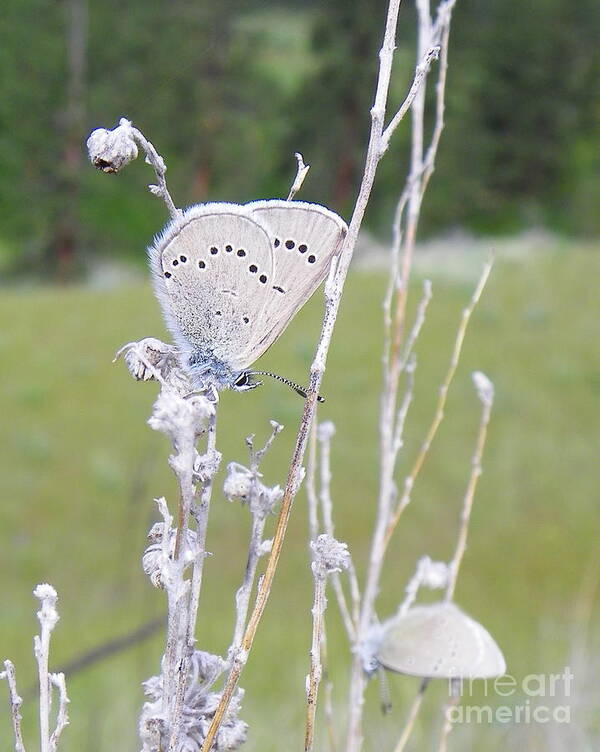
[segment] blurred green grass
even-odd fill
[[[390,551],[379,603],[381,617],[394,610],[418,556],[450,557],[479,415],[469,372],[480,368],[495,382],[497,399],[456,600],[491,631],[505,651],[509,672],[515,676],[561,670],[568,658],[576,625],[573,612],[584,571],[598,560],[597,507],[598,501],[597,438],[600,421],[600,355],[598,347],[598,304],[593,281],[600,273],[599,252],[566,247],[540,256],[499,259],[471,324],[442,427]],[[164,495],[174,504],[175,485],[167,467],[168,442],[145,426],[157,385],[133,383],[121,364],[111,365],[114,352],[124,341],[165,334],[148,283],[110,290],[62,289],[3,290],[0,301],[2,527],[0,657],[15,660],[21,693],[35,680],[31,639],[37,628],[32,590],[37,582],[50,581],[59,591],[61,620],[53,637],[52,662],[55,667],[163,612],[163,598],[143,577],[139,563],[148,527],[157,516],[152,498]],[[375,271],[350,274],[322,390],[328,398],[319,415],[337,424],[332,456],[337,537],[348,542],[360,573],[364,568],[375,505],[377,468],[377,416],[380,369],[382,274]],[[281,750],[281,738],[300,740],[309,645],[311,585],[306,552],[306,503],[299,494],[280,570],[242,685],[247,690],[243,716],[250,724],[248,750]],[[142,699],[140,682],[158,670],[161,635],[70,678],[71,724],[63,736],[62,752],[136,750],[136,713]],[[230,640],[233,595],[244,569],[248,513],[214,494],[198,635],[200,648],[222,652]],[[415,455],[433,412],[438,387],[448,361],[460,313],[471,293],[480,262],[473,258],[473,279],[451,279],[441,271],[433,277],[434,296],[418,348],[417,386],[400,471]],[[282,484],[303,402],[280,384],[270,383],[246,395],[222,394],[217,441],[226,462],[246,460],[244,436],[267,437],[270,417],[286,425],[264,464],[266,482]],[[303,382],[319,327],[322,296],[316,295],[260,365]],[[367,750],[378,749],[396,736],[406,710],[401,701],[415,691],[415,680],[394,677],[391,689],[397,705],[389,719],[378,715],[377,687],[369,686]],[[348,654],[331,598],[330,651],[336,703],[343,703]],[[477,750],[502,749],[502,728],[482,726],[477,729]],[[12,749],[8,718],[2,706],[0,751]],[[24,710],[26,732],[32,735],[34,705],[29,697]],[[429,732],[420,727],[415,738],[422,748]],[[413,309],[420,294],[417,278],[412,289]]]

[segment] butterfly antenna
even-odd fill
[[[259,371],[253,371],[248,374],[251,375],[265,375],[273,378],[287,385],[306,400],[307,396],[307,390],[291,380],[271,372]],[[325,401],[324,397],[317,395],[317,401],[321,403]]]
[[[379,689],[380,697],[380,705],[382,713],[386,715],[390,713],[392,708],[389,686],[385,672],[382,666],[378,666]]]

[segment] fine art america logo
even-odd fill
[[[519,681],[508,673],[493,680],[475,680],[451,679],[449,689],[454,696],[460,695],[462,703],[448,708],[446,712],[448,720],[453,723],[472,723],[533,724],[557,723],[568,724],[571,719],[571,709],[569,701],[572,692],[574,675],[569,666],[565,668],[561,674],[529,674]],[[467,700],[475,694],[478,699],[482,694],[482,688],[484,697],[513,698],[505,704],[469,704]]]

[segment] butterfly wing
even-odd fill
[[[183,353],[199,351],[209,358],[214,357],[234,369],[245,368],[244,353],[252,349],[262,312],[268,297],[264,292],[273,285],[273,254],[270,237],[261,223],[243,206],[223,202],[193,206],[168,226],[149,249],[149,254],[155,288],[167,325]]]
[[[383,666],[392,670],[411,675],[444,678],[460,677],[485,678],[502,675],[506,668],[503,655],[493,639],[484,627],[466,615],[452,603],[443,602],[413,607],[404,614],[391,620],[384,627],[384,634],[377,656]]]
[[[273,245],[273,275],[266,291],[267,298],[260,315],[260,326],[257,330],[257,337],[253,339],[244,355],[244,360],[251,364],[278,338],[293,317],[315,291],[327,273],[332,259],[339,251],[348,227],[338,215],[317,204],[279,200],[268,200],[249,203],[246,207],[252,217],[267,229]]]

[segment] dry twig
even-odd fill
[[[305,164],[301,153],[298,152],[294,155],[297,161],[297,172],[293,183],[288,194],[287,201],[292,201],[301,188],[303,183],[310,168],[310,165]]]
[[[4,661],[5,671],[0,674],[0,678],[5,678],[8,686],[11,715],[14,739],[14,748],[15,752],[25,752],[25,748],[22,737],[21,724],[22,717],[20,713],[20,708],[22,704],[22,699],[19,695],[17,690],[14,664],[8,659]]]
[[[403,728],[399,739],[394,749],[394,752],[403,752],[408,741],[413,731],[415,722],[417,717],[428,685],[430,680],[426,678],[421,681],[419,689],[411,705],[406,722]]]
[[[471,470],[461,512],[459,534],[454,555],[449,565],[449,575],[445,596],[446,600],[452,600],[462,559],[466,549],[467,535],[474,496],[477,484],[482,472],[482,457],[493,404],[494,394],[493,383],[480,371],[473,373],[473,381],[482,406],[482,411],[475,448],[471,463]]]
[[[469,305],[463,310],[448,369],[438,393],[438,399],[434,416],[423,442],[411,469],[405,479],[403,493],[387,526],[384,547],[387,546],[403,512],[410,502],[412,490],[416,479],[427,456],[430,447],[444,416],[444,410],[449,389],[458,365],[467,328],[474,309],[479,301],[492,267],[492,263],[488,262],[484,268]]]

